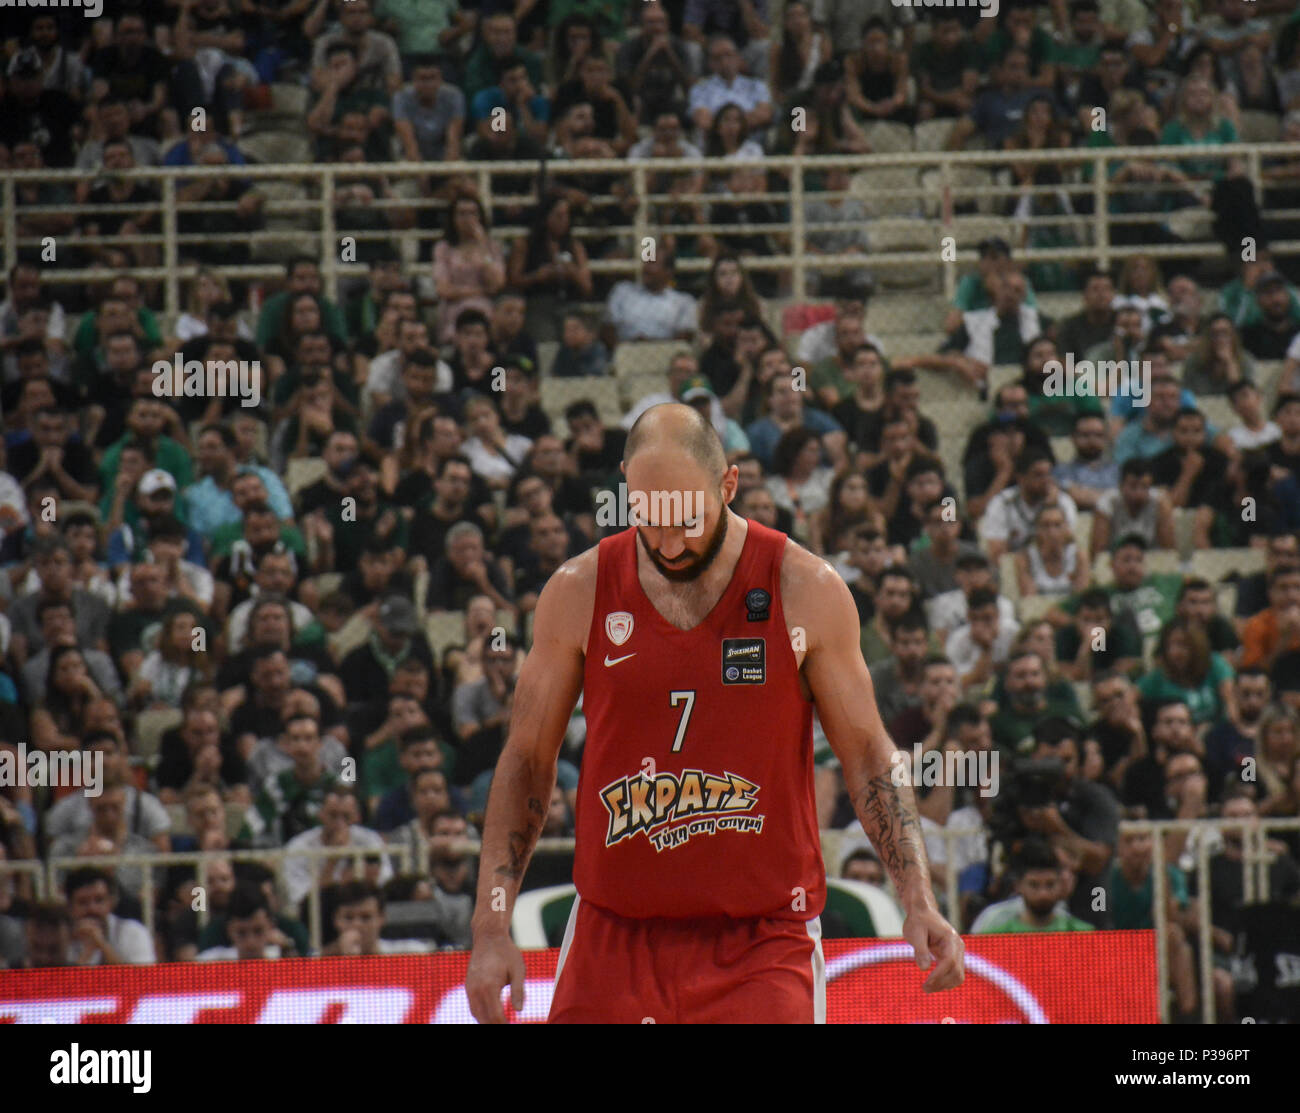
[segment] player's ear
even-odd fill
[[[724,506],[731,505],[738,492],[739,476],[738,465],[732,464],[727,467],[723,474],[720,486],[722,501]]]

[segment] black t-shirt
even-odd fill
[[[324,646],[309,645],[305,646],[292,646],[286,655],[291,667],[291,683],[305,678],[305,671],[313,668],[318,672],[333,674],[336,666]],[[222,690],[248,683],[252,665],[258,650],[252,647],[246,647],[238,653],[228,657],[219,670],[215,682],[217,687]]]
[[[553,489],[552,507],[556,514],[567,520],[570,515],[591,513],[594,509],[591,488],[576,476],[564,476],[546,480]]]
[[[534,556],[530,552],[529,559],[524,561],[515,569],[514,578],[514,588],[515,598],[519,598],[528,593],[540,593],[552,573],[543,570]]]
[[[389,674],[376,658],[370,645],[368,641],[349,653],[340,664],[339,671],[350,703],[358,703],[388,691],[390,680]],[[425,665],[432,678],[435,670],[433,654],[424,635],[418,632],[409,641],[409,655]]]
[[[63,446],[62,469],[81,485],[98,486],[99,479],[90,451],[79,441],[70,441]],[[8,456],[8,470],[21,484],[39,464],[42,450],[34,441],[29,439],[11,450]]]
[[[1300,453],[1286,453],[1281,441],[1274,441],[1267,448],[1270,463],[1278,467],[1288,469],[1300,478]]]
[[[432,506],[417,514],[411,524],[408,542],[409,556],[424,556],[430,568],[444,557],[446,552],[445,543],[446,537],[451,528],[461,522],[469,522],[482,528],[482,524],[467,501],[460,512],[451,519],[445,519],[434,513]]]
[[[125,204],[136,205],[155,203],[159,200],[157,191],[142,182],[136,181],[131,183],[130,193],[124,198],[118,198],[111,195],[108,183],[101,183],[91,190],[88,201],[92,206]],[[84,223],[98,225],[98,235],[107,236],[117,236],[122,225],[129,220],[135,221],[148,214],[102,212],[86,216]]]
[[[107,81],[110,96],[147,103],[152,99],[155,84],[166,84],[170,74],[170,65],[160,52],[152,46],[144,46],[136,58],[129,60],[123,58],[118,46],[109,46],[91,53],[88,66],[94,77]],[[138,126],[133,126],[132,131],[140,130]]]
[[[180,728],[173,728],[162,735],[160,746],[160,759],[154,775],[157,786],[178,791],[185,788],[194,772],[193,760],[187,746],[181,737]],[[247,765],[237,750],[233,735],[223,734],[219,742],[221,761],[220,779],[227,785],[246,784],[248,779]]]
[[[296,501],[299,516],[303,517],[321,508],[338,504],[343,495],[342,490],[332,486],[324,478],[299,490]]]
[[[1242,345],[1248,352],[1258,360],[1269,361],[1279,361],[1284,359],[1289,348],[1300,329],[1293,320],[1284,331],[1278,331],[1270,327],[1265,322],[1261,321],[1242,328],[1240,334]]]
[[[672,110],[687,98],[681,75],[683,71],[689,72],[686,49],[681,39],[672,34],[668,48],[682,64],[681,72],[669,62],[664,52],[658,52],[643,72],[636,90],[641,106],[639,124],[652,124],[658,113]],[[616,57],[617,70],[631,80],[647,53],[650,43],[647,36],[639,35],[630,39],[621,46]]]
[[[349,597],[357,607],[363,607],[380,598],[395,594],[412,599],[414,592],[414,585],[410,576],[405,572],[395,572],[379,591],[373,591],[366,587],[362,573],[358,568],[345,575],[340,584],[339,590]]]
[[[1173,818],[1165,797],[1165,779],[1162,765],[1149,754],[1129,765],[1123,783],[1122,802],[1127,807],[1142,806],[1146,807],[1146,818],[1151,819]]]
[[[620,134],[618,123],[619,116],[613,100],[599,100],[585,92],[579,79],[574,79],[559,87],[552,102],[550,115],[551,121],[559,121],[570,106],[584,102],[591,103],[594,119],[593,137],[609,141],[616,140]],[[621,88],[626,103],[631,105],[631,100]]]
[[[26,102],[12,94],[0,98],[0,143],[11,148],[18,143],[31,141],[40,150],[45,166],[52,168],[70,167],[73,163],[72,129],[80,118],[80,109],[71,97],[59,90],[44,89],[34,101]]]
[[[281,732],[283,724],[282,713],[278,710],[257,705],[251,693],[230,717],[230,732],[236,739],[245,734],[250,734],[259,739],[277,737]],[[342,722],[342,713],[332,698],[324,690],[313,684],[294,685],[308,692],[316,698],[320,707],[320,726],[322,733]]]
[[[605,429],[602,449],[598,452],[580,451],[577,456],[577,464],[580,475],[597,480],[603,480],[611,474],[617,472],[623,457],[628,432],[621,429]],[[572,446],[572,437],[565,443],[566,451]]]
[[[699,363],[700,371],[709,381],[716,395],[720,398],[725,397],[735,386],[740,374],[740,368],[734,357],[734,349],[726,347],[716,340],[701,355]]]
[[[517,422],[509,420],[504,413],[500,413],[500,421],[503,431],[508,435],[520,435],[534,441],[538,438],[553,433],[551,420],[540,406],[532,403]]]
[[[435,563],[431,562],[430,579],[427,592],[426,605],[429,610],[465,610],[469,600],[482,592],[482,588],[477,584],[463,578],[458,574],[447,559],[443,557]],[[499,567],[494,560],[488,559],[485,563],[488,579],[496,591],[507,598],[511,597],[511,589],[502,575]]]
[[[1199,449],[1205,460],[1200,471],[1192,483],[1188,498],[1188,506],[1207,506],[1218,509],[1226,503],[1226,490],[1224,484],[1227,468],[1226,458],[1216,449],[1206,446]],[[1151,463],[1152,480],[1155,485],[1170,488],[1177,484],[1181,473],[1183,454],[1174,446],[1155,456]]]
[[[884,423],[885,406],[875,411],[862,411],[851,398],[845,398],[831,410],[831,415],[842,423],[847,432],[852,427],[850,441],[861,451],[874,454],[879,452]],[[918,415],[918,438],[923,445],[932,452],[937,451],[938,443],[937,430],[933,422],[923,415]],[[852,421],[852,426],[843,423],[846,418]]]
[[[1089,729],[1088,735],[1098,743],[1103,757],[1104,768],[1108,771],[1129,753],[1135,736],[1125,728],[1108,723],[1098,718]]]

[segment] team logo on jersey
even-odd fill
[[[629,638],[633,632],[634,622],[633,615],[627,612],[612,612],[605,617],[605,628],[607,636],[614,646],[622,646]]]
[[[692,837],[726,830],[760,833],[766,816],[748,814],[756,805],[760,786],[729,771],[719,776],[688,768],[679,775],[662,771],[651,777],[643,773],[621,778],[601,790],[600,797],[609,814],[606,848],[643,832],[657,852],[683,845]]]
[[[744,684],[765,684],[765,638],[725,638],[722,642],[722,681],[723,685]]]
[[[745,595],[745,605],[747,609],[747,620],[751,622],[767,620],[770,616],[769,611],[772,596],[764,589],[752,589]]]

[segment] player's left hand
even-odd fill
[[[922,987],[927,992],[936,992],[957,987],[964,982],[964,943],[961,937],[935,908],[920,908],[908,913],[903,925],[903,937],[913,947],[918,966],[924,970],[934,966]]]

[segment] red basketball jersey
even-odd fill
[[[802,695],[780,595],[780,571],[786,536],[750,520],[741,556],[726,590],[705,620],[687,632],[670,625],[655,609],[637,579],[637,532],[634,527],[599,542],[595,605],[585,664],[584,711],[588,725],[576,809],[575,884],[583,900],[625,917],[768,917],[806,920],[822,912],[826,888],[813,788],[812,704]]]

